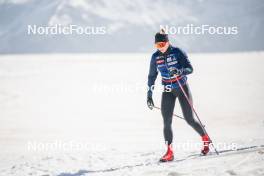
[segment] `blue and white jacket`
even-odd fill
[[[187,82],[187,77],[186,75],[190,74],[193,72],[193,68],[186,54],[180,49],[176,47],[174,47],[170,45],[168,49],[165,53],[162,53],[158,50],[153,54],[151,58],[149,71],[148,78],[148,88],[149,86],[148,95],[150,98],[152,95],[152,91],[151,87],[154,86],[158,73],[158,71],[160,72],[162,79],[162,85],[166,86],[171,84],[171,88],[175,88],[175,89],[179,88],[179,86],[177,82],[177,78],[180,81],[181,85],[185,85]],[[182,75],[178,76],[179,77],[174,76],[170,76],[170,72],[169,71],[171,68],[182,69]]]

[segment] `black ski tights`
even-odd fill
[[[172,119],[176,98],[180,99],[179,100],[179,102],[185,119],[188,124],[193,127],[196,132],[202,137],[205,133],[203,129],[199,123],[194,119],[192,110],[188,102],[181,89],[177,88],[178,89],[172,89],[172,91],[170,92],[162,92],[161,110],[163,118],[164,126],[163,133],[164,131],[164,137],[167,144],[171,144],[172,143],[173,135],[171,124],[172,124]],[[192,103],[192,97],[189,88],[188,84],[182,86],[190,100]]]

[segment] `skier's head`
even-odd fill
[[[169,46],[169,43],[168,34],[166,34],[164,29],[161,29],[160,32],[156,33],[155,38],[155,46],[159,51],[163,53],[166,52]]]

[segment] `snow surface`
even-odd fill
[[[173,122],[175,155],[176,162],[164,164],[157,164],[158,160],[165,150],[163,143],[162,120],[159,110],[149,111],[146,105],[146,90],[141,88],[129,89],[146,85],[150,54],[91,54],[61,55],[0,55],[0,176],[17,175],[21,176],[28,175],[74,176],[85,175],[112,175],[116,176],[127,175],[175,176],[186,175],[264,175],[264,149],[260,148],[205,157],[191,157],[186,160],[178,161],[191,154],[198,153],[200,149],[176,149],[177,144],[186,142],[193,143],[200,142],[200,137],[182,120],[175,118]],[[230,144],[234,143],[239,147],[244,147],[264,144],[263,130],[264,126],[264,113],[263,109],[264,99],[264,81],[263,77],[264,53],[260,52],[250,53],[204,54],[191,54],[190,58],[195,69],[194,73],[188,77],[193,96],[194,104],[214,142]],[[46,150],[37,150],[29,149],[29,143],[46,144],[68,144],[72,142],[78,144],[85,144],[86,148],[80,149],[55,148]],[[154,96],[154,100],[157,106],[160,104],[160,93],[157,86]],[[175,113],[181,115],[179,107],[177,102]],[[114,88],[120,89],[120,85],[124,87],[119,91],[114,91]],[[159,84],[160,78],[155,82]],[[109,89],[103,91],[102,87]]]

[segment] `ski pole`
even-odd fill
[[[174,114],[172,115],[181,119],[186,120],[184,118],[178,115]],[[155,108],[160,110],[162,109],[156,106],[152,106]]]
[[[211,139],[205,128],[200,119],[195,109],[194,108],[192,103],[189,99],[179,80],[180,79],[176,79],[178,84],[179,84],[180,88],[184,95],[186,99],[192,110],[195,114],[198,120],[204,131],[206,135],[208,135],[209,138],[212,146],[214,149],[217,155],[219,155],[219,153],[215,147],[212,140]]]

